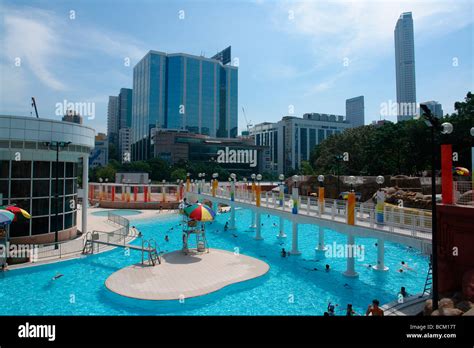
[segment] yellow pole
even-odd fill
[[[347,202],[347,224],[352,225],[356,224],[355,223],[355,201],[356,201],[354,192],[349,192]]]
[[[259,184],[257,184],[255,190],[256,188],[256,206],[259,207],[260,207],[261,203],[261,188]]]

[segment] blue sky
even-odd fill
[[[293,107],[296,117],[310,111],[345,115],[345,99],[361,95],[365,96],[367,124],[380,118],[381,104],[396,100],[393,30],[401,12],[412,11],[414,19],[417,101],[436,100],[442,103],[445,112],[453,112],[453,102],[463,99],[468,90],[473,90],[473,33],[474,9],[472,1],[389,1],[347,1],[343,0],[321,1],[146,1],[142,0],[20,1],[0,1],[0,114],[31,115],[30,98],[36,96],[40,117],[55,118],[56,104],[65,101],[95,103],[95,119],[85,119],[85,124],[103,132],[106,128],[107,99],[109,95],[117,95],[121,87],[131,87],[133,66],[150,49],[172,53],[179,52],[209,56],[231,44],[233,57],[239,60],[239,129],[246,129],[241,107],[245,107],[247,118],[253,123],[278,120]],[[123,64],[129,57],[130,67]],[[76,18],[69,18],[73,10]]]

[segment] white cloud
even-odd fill
[[[440,35],[460,29],[474,21],[472,14],[472,2],[466,0],[448,1],[432,0],[426,1],[400,0],[396,1],[354,0],[334,0],[330,1],[308,1],[294,2],[286,1],[281,4],[274,16],[275,23],[278,27],[291,34],[307,36],[311,40],[313,53],[318,59],[320,67],[335,61],[342,61],[346,56],[352,61],[364,60],[389,53],[394,50],[393,33],[396,22],[402,12],[413,12],[415,35],[415,41],[435,39]],[[291,13],[294,19],[289,19]]]
[[[64,90],[65,86],[60,80],[55,77],[51,70],[52,57],[59,52],[60,41],[53,28],[40,22],[42,21],[22,17],[17,14],[6,14],[4,18],[5,32],[5,49],[4,53],[7,59],[12,65],[17,58],[21,59],[21,68],[26,66],[47,86],[55,90]],[[49,15],[43,11],[38,11],[38,16],[44,20],[48,19]]]
[[[68,89],[70,83],[61,77],[56,67],[61,67],[67,64],[67,59],[79,59],[85,57],[89,58],[99,53],[114,57],[121,61],[128,57],[132,65],[146,53],[145,46],[136,40],[121,33],[110,32],[101,28],[84,23],[75,26],[68,17],[60,17],[51,12],[35,8],[28,7],[26,8],[4,8],[4,25],[3,32],[5,48],[0,54],[7,63],[13,64],[16,57],[22,58],[22,66],[27,68],[46,86],[56,91],[64,91]],[[74,88],[78,88],[77,81]]]

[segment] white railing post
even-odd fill
[[[311,197],[309,196],[307,196],[307,214],[310,215],[310,209]]]
[[[333,202],[333,204],[331,210],[331,217],[333,221],[335,218],[336,211],[337,205],[336,207],[337,203],[335,199]]]

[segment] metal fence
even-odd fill
[[[37,251],[34,262],[49,259],[62,258],[81,253],[84,247],[85,239],[81,237],[76,239],[55,243],[37,244]],[[113,223],[118,224],[119,228],[110,232],[98,231],[94,230],[92,233],[101,241],[116,243],[126,242],[127,238],[133,236],[130,232],[130,225],[129,220],[121,216],[108,212],[108,220]],[[97,245],[94,250],[94,252],[109,248],[105,245]]]
[[[453,184],[453,188],[454,200],[455,204],[464,205],[474,205],[474,197],[473,182],[471,181],[455,181]]]

